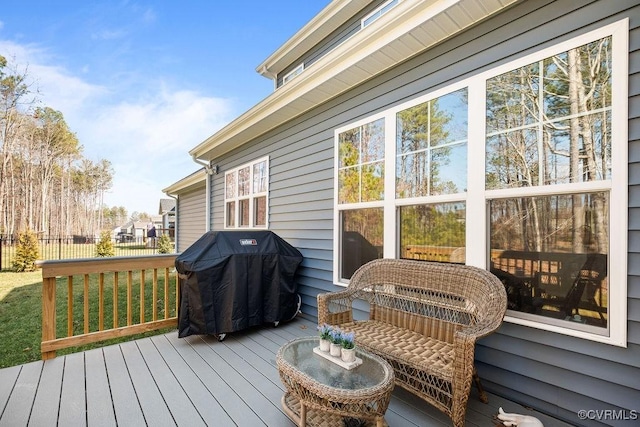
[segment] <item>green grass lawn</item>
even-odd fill
[[[41,359],[40,346],[42,331],[42,274],[39,270],[35,272],[21,273],[0,271],[0,369]],[[67,302],[67,289],[66,278],[58,280],[57,293],[56,297],[58,317],[57,323],[58,337],[66,336],[66,320]],[[81,278],[76,278],[73,285],[74,305],[74,333],[82,333],[84,323],[83,314],[83,284]],[[126,312],[126,274],[120,274],[118,290],[118,318],[119,326],[127,325]],[[113,280],[106,276],[105,285],[105,328],[110,328],[113,323]],[[80,347],[58,351],[59,355],[88,349],[165,332],[170,330],[162,330],[134,336],[112,340]],[[145,285],[145,320],[151,320],[152,298],[151,274],[147,274]],[[134,322],[139,318],[139,276],[134,274],[133,298]],[[90,324],[91,331],[97,330],[97,298],[90,298]],[[158,316],[163,319],[163,277],[159,277]],[[97,275],[91,275],[89,287],[91,296],[97,295]],[[175,316],[175,296],[172,289],[170,296],[170,317]]]

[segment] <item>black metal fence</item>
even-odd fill
[[[39,259],[46,260],[53,260],[96,257],[96,245],[99,240],[92,236],[84,236],[74,235],[72,236],[43,238],[39,238]],[[158,253],[158,238],[149,238],[129,235],[125,237],[117,235],[113,242],[116,256],[124,256],[147,255]],[[0,235],[0,271],[13,270],[13,261],[18,245],[18,236]]]

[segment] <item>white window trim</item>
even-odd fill
[[[403,0],[397,0],[397,2],[394,6],[384,11],[383,10],[391,3],[396,0],[388,0],[378,7],[373,11],[361,19],[361,29],[362,29],[371,25],[399,4]],[[367,21],[377,14],[380,14],[371,21],[367,23]]]
[[[223,198],[224,202],[224,229],[232,230],[237,229],[269,229],[269,192],[270,170],[269,157],[264,157],[229,170],[225,172],[224,181]],[[254,165],[258,164],[264,162],[266,163],[267,180],[266,185],[266,191],[262,192],[254,192],[253,186],[254,172]],[[256,198],[266,196],[266,218],[265,225],[255,225],[254,206],[253,202]],[[250,171],[249,182],[250,180],[250,193],[246,196],[238,196],[238,172],[242,169],[249,167]],[[249,226],[240,226],[240,206],[239,202],[246,199],[250,200],[249,207]],[[226,198],[226,182],[228,174],[235,174],[235,197],[231,198]],[[235,217],[235,226],[228,226],[228,214],[227,203],[231,201],[235,202],[235,209],[234,213]]]
[[[457,201],[466,203],[466,264],[487,269],[488,235],[487,204],[489,200],[510,197],[524,197],[532,195],[565,194],[579,192],[608,191],[610,196],[609,205],[610,211],[608,269],[609,296],[608,327],[601,333],[558,325],[537,321],[538,316],[528,316],[524,313],[507,313],[504,321],[512,323],[602,343],[623,347],[627,347],[627,239],[614,237],[628,235],[628,131],[627,127],[628,107],[628,43],[629,19],[623,19],[473,76],[452,85],[410,100],[388,110],[342,126],[334,130],[334,183],[333,278],[336,285],[346,286],[349,282],[340,279],[340,211],[349,209],[373,207],[384,207],[384,258],[395,258],[398,253],[396,211],[398,206],[418,203],[420,199],[395,199],[395,172],[396,116],[398,112],[448,93],[467,87],[469,96],[467,158],[475,161],[468,161],[467,193],[428,197],[429,202]],[[612,178],[602,181],[532,187],[524,189],[509,189],[489,190],[485,189],[485,124],[486,80],[517,68],[608,36],[612,36],[612,117],[622,117],[622,120],[612,120]],[[351,204],[338,204],[339,133],[385,118],[385,199],[378,202]]]
[[[284,75],[282,81],[282,85],[280,86],[283,86],[298,76],[305,70],[304,63],[301,63],[291,71]]]

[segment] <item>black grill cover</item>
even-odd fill
[[[297,284],[293,277],[303,258],[300,252],[271,231],[246,231],[227,231],[207,232],[176,258],[175,265],[181,279],[181,298],[178,319],[179,338],[196,334],[222,334],[237,331],[267,322],[277,322],[289,320],[297,314],[298,306]]]

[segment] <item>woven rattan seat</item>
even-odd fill
[[[377,321],[365,321],[340,325],[342,329],[348,332],[354,331],[358,338],[357,345],[386,358],[399,359],[417,368],[444,378],[451,380],[452,366],[454,355],[454,348],[452,344],[419,334],[408,329]]]
[[[475,343],[478,339],[492,333],[501,325],[506,309],[506,292],[500,280],[486,270],[469,266],[408,260],[381,259],[367,263],[355,272],[346,290],[318,295],[318,324],[327,323],[356,333],[356,345],[382,357],[394,367],[396,384],[416,394],[448,415],[456,426],[463,426],[471,384],[475,379],[482,400],[487,401],[474,368]]]

